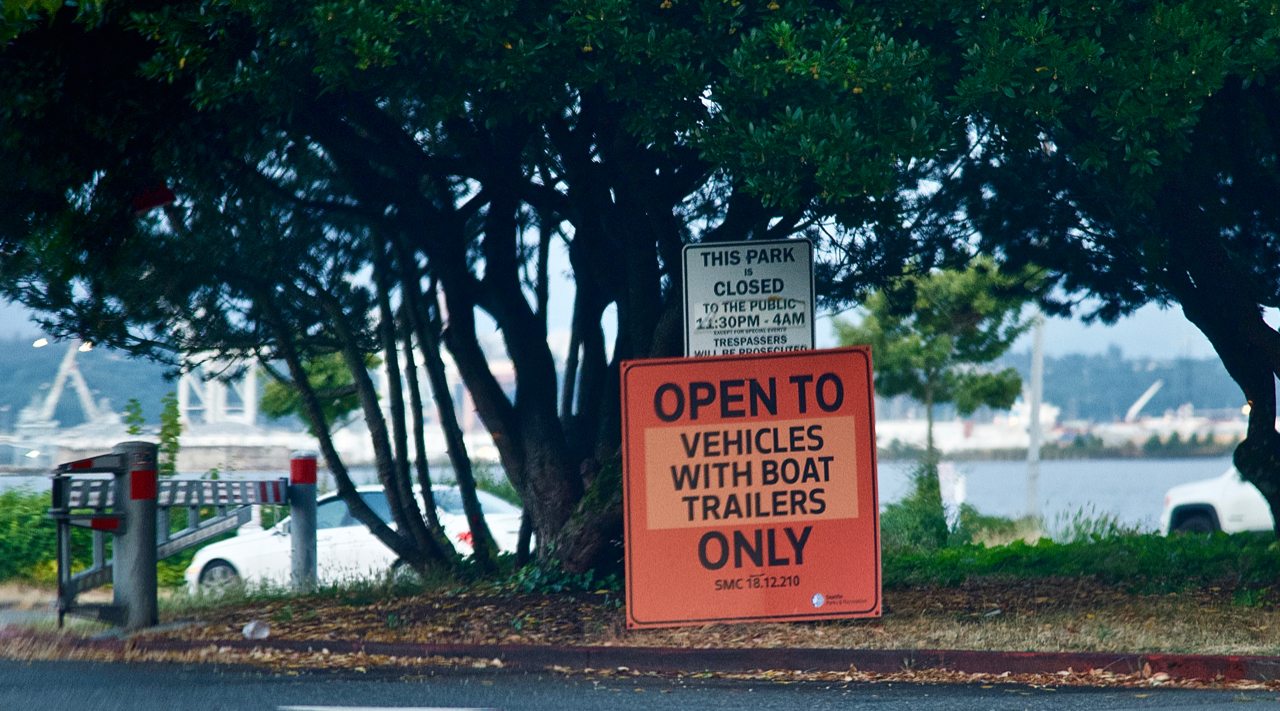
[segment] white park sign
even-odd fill
[[[731,242],[686,245],[683,251],[685,314],[685,356],[703,356],[809,350],[814,348],[814,309],[813,246],[807,239]]]

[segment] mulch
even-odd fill
[[[626,645],[628,636],[620,595],[615,591],[530,593],[495,588],[439,591],[416,596],[371,601],[361,598],[323,597],[256,603],[216,609],[199,614],[200,625],[172,633],[186,639],[225,639],[239,636],[244,625],[255,618],[270,622],[272,637],[294,640],[337,639],[414,642],[428,644]],[[885,613],[887,617],[933,617],[963,622],[978,621],[997,615],[1033,615],[1066,610],[1094,612],[1141,607],[1151,596],[1136,595],[1088,578],[1050,578],[1025,581],[972,581],[960,586],[895,589],[884,590]],[[773,634],[759,644],[816,647],[830,646],[830,636],[814,631],[831,626],[878,626],[879,619],[788,624],[789,640]],[[666,637],[672,645],[701,647],[696,626]],[[1205,604],[1229,604],[1230,591],[1183,593]],[[734,646],[753,646],[749,634]]]

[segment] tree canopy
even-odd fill
[[[1280,334],[1263,320],[1262,308],[1280,306],[1280,200],[1280,17],[1273,2],[1197,2],[1175,4],[1065,3],[1051,11],[1030,6],[996,11],[964,57],[973,78],[961,83],[959,94],[972,113],[982,149],[949,188],[956,206],[974,226],[981,248],[1015,265],[1033,262],[1047,268],[1067,294],[1096,300],[1089,316],[1110,321],[1147,303],[1175,304],[1208,338],[1251,405],[1248,436],[1235,452],[1235,465],[1265,496],[1274,511],[1280,511],[1280,436],[1276,432],[1275,378],[1280,372]]]
[[[680,247],[690,242],[807,235],[819,245],[818,285],[825,304],[845,304],[905,270],[963,265],[979,249],[1013,270],[1038,263],[1067,297],[1043,305],[1060,314],[1085,294],[1102,299],[1098,317],[1113,318],[1151,300],[1178,303],[1211,340],[1255,406],[1237,462],[1276,506],[1280,498],[1280,438],[1273,429],[1280,342],[1257,308],[1277,301],[1274,188],[1276,23],[1273,1],[999,3],[907,2],[380,0],[346,3],[113,0],[105,4],[6,14],[0,61],[0,290],[45,313],[52,329],[154,357],[201,350],[283,362],[352,513],[416,567],[452,564],[426,485],[419,511],[410,471],[427,484],[415,358],[422,356],[464,494],[470,469],[438,358],[448,349],[528,511],[542,552],[575,571],[616,561],[621,528],[617,364],[623,359],[678,354],[680,338]],[[336,354],[350,374],[398,528],[390,529],[362,504],[326,434],[323,394],[311,386],[306,364]],[[561,374],[547,344],[548,254],[553,239],[567,242],[576,290],[570,352]],[[497,322],[516,373],[516,394],[508,398],[486,363],[477,335],[478,311]],[[371,352],[384,359],[393,382],[386,418],[364,364]],[[610,358],[600,320],[614,306],[619,324]]]
[[[843,302],[900,270],[908,254],[927,266],[948,253],[947,240],[902,226],[915,207],[915,186],[964,135],[934,99],[937,63],[918,41],[929,31],[890,3],[588,2],[387,2],[357,3],[113,2],[28,24],[0,56],[0,156],[11,169],[0,179],[4,291],[49,315],[49,327],[154,357],[201,350],[283,362],[351,511],[408,562],[420,567],[446,563],[449,554],[412,499],[410,465],[425,485],[421,430],[419,394],[412,358],[424,357],[460,483],[469,468],[439,364],[439,347],[448,348],[544,548],[573,570],[616,561],[621,524],[617,365],[621,359],[676,354],[680,343],[680,248],[685,242],[810,235],[826,257],[818,278],[826,298]],[[361,505],[327,436],[324,393],[311,386],[306,364],[334,354],[346,365],[367,422],[398,530],[390,530]],[[562,379],[547,343],[548,250],[557,238],[567,241],[576,289],[571,346]],[[508,398],[487,365],[477,335],[478,310],[497,322],[516,373],[516,395]],[[363,363],[377,351],[392,378],[389,422]],[[600,321],[613,304],[619,328],[609,359]],[[158,211],[144,208],[170,189],[176,199]]]

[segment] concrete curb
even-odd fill
[[[1055,673],[1071,669],[1078,672],[1096,669],[1122,674],[1139,673],[1149,666],[1151,674],[1166,673],[1174,679],[1268,681],[1280,677],[1280,657],[1156,654],[1060,653],[948,650],[893,650],[801,649],[692,649],[664,648],[387,643],[331,640],[327,641],[255,640],[197,641],[159,639],[133,639],[126,644],[139,651],[185,651],[215,646],[239,649],[267,648],[300,652],[363,653],[393,656],[433,656],[496,659],[516,669],[542,669],[553,666],[601,669],[624,666],[637,671],[680,672],[746,672],[762,670],[843,671],[853,667],[860,671],[891,673],[907,670],[942,669],[967,673]]]

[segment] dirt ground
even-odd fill
[[[776,647],[922,649],[995,649],[1029,651],[1078,651],[1271,655],[1280,653],[1280,611],[1268,602],[1256,607],[1233,604],[1233,593],[1221,590],[1165,595],[1135,595],[1085,579],[1045,579],[1010,583],[983,581],[959,587],[885,590],[886,613],[881,619],[800,623],[719,624],[658,630],[628,630],[617,593],[520,594],[500,591],[446,591],[373,602],[318,597],[200,609],[171,608],[167,618],[199,622],[166,635],[208,641],[240,638],[243,626],[254,619],[269,622],[272,638],[398,641],[425,643],[484,643],[680,647]]]
[[[47,611],[56,598],[56,593],[54,589],[29,585],[20,583],[5,583],[0,585],[0,610],[35,611]],[[108,602],[113,598],[109,591],[99,589],[80,594],[79,599],[83,602]]]
[[[360,673],[375,671],[414,678],[430,667],[503,667],[501,660],[423,656],[395,657],[361,652],[332,654],[322,644],[305,652],[258,647],[238,648],[219,643],[243,638],[242,628],[252,620],[267,621],[272,639],[554,645],[588,645],[699,648],[754,647],[778,648],[961,649],[1033,651],[1094,651],[1135,653],[1280,654],[1280,610],[1271,602],[1243,607],[1232,592],[1218,589],[1175,595],[1135,595],[1085,579],[1043,579],[1017,582],[981,581],[960,587],[885,590],[886,614],[880,619],[776,624],[723,624],[640,631],[627,631],[620,599],[612,592],[521,594],[502,589],[440,591],[409,597],[375,599],[368,591],[263,602],[184,600],[180,593],[162,603],[162,622],[187,622],[145,637],[185,639],[197,643],[183,650],[149,649],[131,642],[113,649],[83,644],[83,631],[0,626],[0,658],[22,660],[49,659],[242,665],[285,675],[332,670]],[[1280,681],[1172,678],[1144,670],[1127,674],[1098,669],[1034,674],[985,674],[930,668],[879,674],[851,668],[846,671],[759,670],[740,674],[698,673],[693,676],[755,679],[778,683],[924,682],[1052,687],[1077,685],[1140,688],[1165,686],[1280,692]],[[53,591],[5,585],[0,588],[0,609],[47,609]],[[597,678],[692,674],[550,667],[549,672]]]

